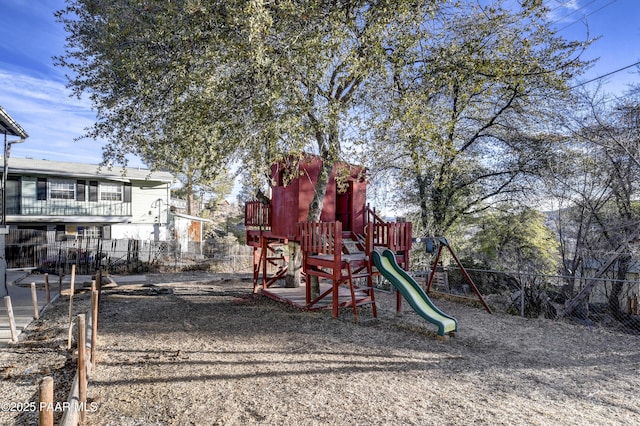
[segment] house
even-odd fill
[[[99,166],[88,164],[19,158],[9,158],[6,191],[6,222],[10,229],[24,229],[54,231],[58,241],[83,237],[110,239],[129,239],[163,241],[173,237],[169,231],[171,220],[169,213],[170,188],[174,180],[173,176],[166,172],[152,172],[148,169]]]

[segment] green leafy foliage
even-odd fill
[[[558,201],[556,225],[560,239],[564,273],[567,277],[565,292],[572,300],[561,314],[566,315],[580,311],[587,312],[586,305],[590,291],[596,286],[595,281],[589,281],[580,288],[576,285],[582,278],[595,276],[615,278],[608,293],[609,311],[613,317],[620,320],[624,319],[620,303],[624,280],[637,262],[634,247],[640,221],[640,208],[638,204],[640,169],[638,118],[638,101],[632,89],[628,96],[615,103],[604,103],[599,95],[585,93],[577,107],[567,114],[567,127],[572,132],[562,149],[563,161],[548,174],[549,190]]]
[[[366,80],[386,71],[387,46],[404,33],[413,31],[434,1],[304,1],[284,0],[276,2],[257,0],[151,2],[147,0],[70,0],[57,17],[68,33],[66,54],[56,59],[58,64],[70,70],[69,84],[77,96],[87,95],[96,109],[98,122],[86,132],[88,137],[107,140],[104,159],[125,163],[127,154],[136,154],[155,167],[186,174],[185,168],[198,169],[205,179],[213,178],[231,159],[241,158],[246,169],[257,176],[266,176],[268,166],[284,159],[301,158],[304,151],[320,155],[325,165],[319,179],[310,217],[319,215],[330,168],[343,157],[343,142],[348,139],[349,123],[357,104],[356,97]]]
[[[513,200],[532,189],[532,180],[550,161],[554,141],[540,124],[552,115],[555,101],[567,100],[567,81],[581,72],[587,64],[579,59],[587,43],[567,41],[553,33],[545,17],[547,11],[540,2],[531,2],[520,8],[508,2],[497,1],[485,6],[475,2],[463,2],[442,9],[417,32],[408,34],[389,54],[390,76],[385,87],[382,80],[373,82],[382,92],[368,104],[375,135],[371,157],[371,169],[394,169],[402,193],[420,207],[424,227],[431,227],[431,234],[444,235],[462,218],[473,216],[495,203]]]
[[[231,11],[221,3],[205,8],[195,1],[173,2],[151,2],[140,0],[80,0],[67,2],[67,9],[57,12],[58,20],[63,23],[68,34],[66,55],[57,58],[57,63],[71,70],[69,85],[77,96],[87,95],[96,109],[98,122],[86,132],[88,137],[107,140],[104,158],[125,164],[127,154],[137,154],[154,168],[178,172],[183,165],[182,159],[199,160],[195,165],[212,175],[224,165],[237,143],[237,135],[232,135],[233,123],[227,115],[232,86],[228,84],[233,77],[229,71],[228,52],[220,48],[222,40],[230,33]]]
[[[528,208],[518,210],[513,206],[503,206],[503,208],[483,215],[478,225],[480,229],[472,236],[470,246],[474,248],[474,256],[480,263],[493,270],[546,274],[557,274],[559,246],[556,234],[545,223],[546,219],[542,212]]]

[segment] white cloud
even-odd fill
[[[575,20],[581,16],[576,12],[581,8],[579,0],[557,0],[546,3],[550,10],[549,19],[553,22],[559,23],[576,21]]]
[[[89,140],[73,141],[84,134],[84,129],[92,125],[95,119],[95,115],[87,102],[70,96],[70,92],[63,83],[0,70],[0,80],[4,83],[0,95],[0,103],[10,116],[19,123],[30,136],[25,143],[13,147],[12,156],[31,157],[65,161],[96,162],[101,161],[103,143]]]

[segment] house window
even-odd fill
[[[98,181],[89,181],[89,201],[92,202],[97,202],[98,200]]]
[[[123,202],[127,203],[131,203],[132,199],[132,187],[131,183],[124,183],[123,191]]]
[[[75,181],[67,180],[57,180],[51,179],[49,182],[49,199],[75,200],[75,196],[76,190],[75,185]]]
[[[115,183],[110,183],[100,182],[100,201],[122,201],[122,185]]]
[[[102,233],[101,237],[106,240],[110,240],[111,238],[111,226],[109,225],[104,225],[106,226],[102,226]]]
[[[47,198],[47,179],[45,178],[37,178],[37,200],[46,200]]]
[[[86,185],[86,181],[84,180],[77,180],[76,193],[76,200],[79,201],[85,201],[86,197],[86,193],[85,189]]]
[[[85,238],[101,238],[102,236],[102,227],[100,226],[79,226],[78,229],[78,237]]]

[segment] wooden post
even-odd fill
[[[76,268],[76,264],[72,264],[71,269],[71,278],[70,282],[71,294],[74,294],[75,282]]]
[[[11,300],[10,296],[5,296],[4,299],[9,321],[11,338],[11,342],[18,342],[16,327],[15,320],[13,312]]]
[[[40,319],[39,318],[39,313],[37,297],[37,293],[36,289],[35,282],[31,282],[30,286],[31,290],[32,303],[33,307],[33,318],[36,320]]]
[[[58,271],[58,278],[59,294],[63,293],[62,292],[62,286],[63,272],[62,268],[59,268]]]
[[[93,368],[96,364],[97,340],[98,313],[98,291],[93,288],[91,299],[91,316],[92,320],[91,327],[92,325],[91,336],[91,356],[90,360]]]
[[[49,304],[51,301],[50,290],[49,282],[49,278],[48,273],[45,273],[44,276],[45,288],[47,304]]]
[[[38,421],[38,426],[53,426],[54,416],[54,388],[53,377],[47,376],[40,381],[39,390]]]
[[[71,349],[72,336],[73,318],[73,301],[74,297],[75,277],[75,264],[72,265],[71,276],[70,292],[69,307],[69,319],[68,338],[68,342],[67,349]]]
[[[127,272],[130,272],[131,256],[131,250],[132,241],[130,240],[128,240],[127,254],[126,267]]]
[[[85,314],[80,314],[77,316],[78,320],[78,333],[77,337],[78,347],[78,361],[77,365],[78,371],[78,381],[80,413],[80,423],[85,425],[86,419],[86,409],[87,381],[86,358],[86,325]]]
[[[98,291],[98,306],[100,309],[101,303],[102,283],[102,273],[101,269],[97,269],[96,272],[96,283]]]

